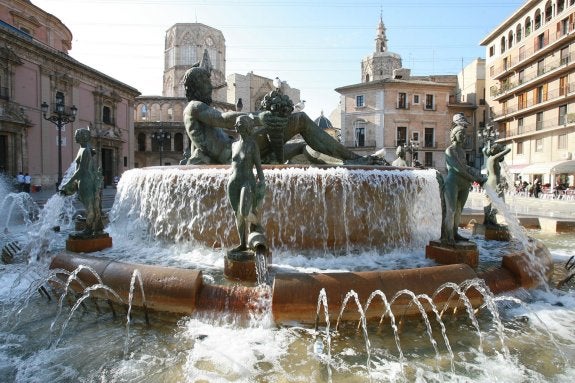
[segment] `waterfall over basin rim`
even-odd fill
[[[430,239],[438,238],[441,221],[441,208],[435,170],[411,170],[389,167],[367,166],[322,166],[268,165],[264,168],[267,193],[261,208],[261,219],[270,248],[282,248],[295,251],[314,250],[333,252],[371,249],[384,250],[399,248],[423,247]],[[234,215],[227,199],[226,188],[230,170],[226,165],[204,166],[185,166],[155,167],[131,170],[123,174],[111,217],[111,221],[140,220],[150,233],[159,238],[177,242],[192,241],[211,247],[232,247],[239,241],[235,227]]]

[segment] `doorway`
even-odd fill
[[[106,148],[102,148],[102,156],[101,160],[102,168],[102,172],[104,179],[104,186],[112,185],[114,173],[113,168],[113,153],[114,153],[113,149]]]

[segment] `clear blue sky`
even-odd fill
[[[160,95],[162,87],[164,39],[166,30],[176,23],[198,22],[220,29],[226,38],[226,75],[234,73],[245,74],[253,70],[256,74],[272,78],[277,76],[300,90],[302,99],[306,100],[306,111],[314,120],[323,110],[327,116],[337,105],[339,98],[335,88],[360,82],[361,59],[373,52],[377,25],[381,13],[386,26],[389,50],[402,55],[404,67],[411,68],[414,75],[455,74],[465,65],[478,57],[485,57],[485,48],[479,46],[479,41],[523,4],[523,0],[400,0],[385,1],[353,0],[290,1],[278,0],[206,0],[200,1],[176,0],[31,0],[34,4],[59,18],[73,33],[71,57],[137,89],[144,95]]]

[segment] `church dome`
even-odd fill
[[[322,110],[320,117],[318,117],[315,121],[314,119],[315,124],[323,130],[330,129],[334,128],[330,120],[324,116],[323,112]]]

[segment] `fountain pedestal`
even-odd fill
[[[479,254],[476,243],[466,241],[459,241],[452,245],[444,243],[440,241],[430,241],[426,248],[426,258],[435,260],[437,263],[446,265],[449,264],[454,264],[463,263],[475,268],[478,266]]]
[[[112,237],[110,237],[108,233],[103,233],[98,235],[88,236],[84,236],[71,234],[66,242],[66,250],[77,253],[87,253],[99,251],[112,247]]]
[[[507,226],[499,225],[491,225],[479,224],[475,223],[472,227],[472,231],[473,235],[484,235],[487,240],[505,241],[506,242],[510,241],[511,235]]]
[[[229,279],[248,282],[257,282],[257,274],[256,255],[254,251],[250,250],[240,251],[232,250],[227,252],[224,258],[224,275]],[[267,252],[264,255],[266,268],[271,262],[271,253]]]

